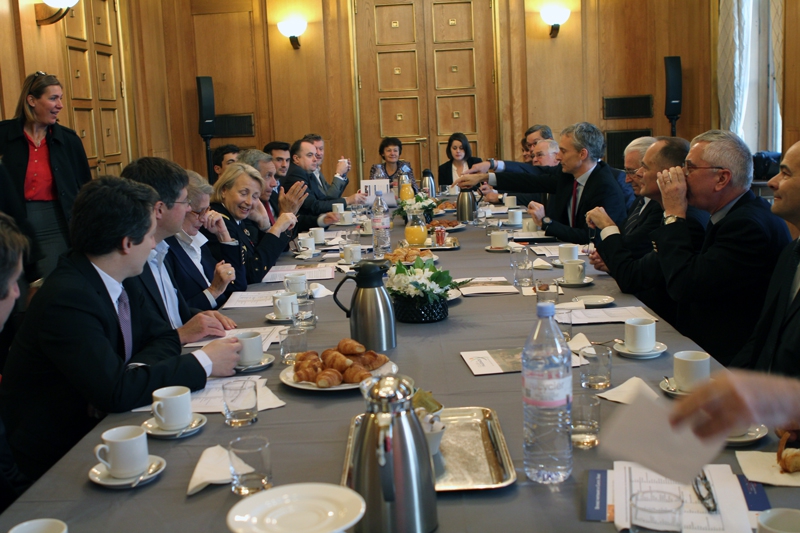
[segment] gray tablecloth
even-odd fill
[[[67,521],[71,532],[150,531],[190,531],[194,533],[226,531],[226,513],[240,499],[231,493],[229,486],[211,486],[192,496],[185,496],[189,480],[203,449],[245,434],[267,435],[271,443],[275,485],[299,482],[340,483],[350,418],[364,411],[364,402],[358,391],[314,392],[293,389],[281,383],[278,376],[283,367],[279,363],[261,373],[268,379],[267,386],[287,403],[282,408],[261,412],[257,423],[241,430],[224,426],[222,414],[210,414],[208,424],[196,435],[179,441],[149,440],[150,453],[166,458],[167,468],[158,480],[134,490],[112,491],[88,481],[88,472],[97,462],[92,451],[103,431],[114,426],[143,423],[150,415],[142,412],[109,415],[0,517],[0,532],[20,522],[37,517],[54,517]],[[597,450],[575,450],[573,475],[559,487],[544,486],[528,481],[522,469],[522,418],[520,373],[474,377],[459,355],[461,351],[522,346],[535,320],[535,297],[509,296],[462,297],[451,305],[449,318],[439,323],[419,325],[397,323],[398,348],[387,352],[403,374],[413,377],[418,386],[431,391],[446,407],[485,406],[497,411],[519,478],[514,485],[498,490],[438,494],[439,532],[533,531],[538,532],[593,531],[614,532],[614,525],[584,521],[588,469],[611,469],[611,462],[598,456]],[[460,239],[462,250],[439,252],[439,266],[449,269],[454,277],[511,276],[508,255],[484,252],[489,240],[481,229],[470,227],[453,235]],[[698,347],[662,320],[657,324],[657,338],[670,349],[658,359],[640,361],[613,356],[613,387],[633,376],[640,376],[656,390],[663,375],[671,375],[673,352]],[[319,325],[309,336],[309,349],[325,349],[349,334],[349,322],[329,296],[317,301]],[[587,274],[595,279],[594,285],[579,289],[566,289],[566,298],[584,294],[613,295],[618,306],[639,304],[632,296],[621,294],[613,279],[589,268]],[[623,336],[623,324],[575,326],[575,332],[585,332],[591,340],[603,341]],[[773,506],[798,507],[798,490],[769,487],[767,491]],[[240,326],[263,326],[267,308],[229,311]],[[741,473],[732,450],[726,449],[715,462],[732,464],[735,473]],[[772,433],[750,449],[775,450],[778,442]],[[563,274],[559,268],[551,271],[535,271],[538,278],[554,278]],[[348,281],[340,293],[348,303],[355,284]],[[602,400],[602,419],[619,406]],[[258,285],[250,290],[276,290],[278,284]],[[323,283],[333,289],[343,275]],[[401,238],[402,227],[394,229],[394,240]],[[574,372],[575,389],[579,391],[578,372]],[[287,255],[282,262],[295,261]],[[276,345],[269,352],[279,354]]]

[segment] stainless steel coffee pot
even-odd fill
[[[412,406],[413,380],[400,374],[380,377],[376,376],[363,381],[359,386],[367,402],[367,410],[355,438],[352,476],[347,480],[350,487],[361,494],[366,502],[366,514],[355,527],[355,533],[429,533],[438,526],[434,468],[422,426]]]
[[[436,198],[436,186],[432,172],[428,169],[424,169],[422,175],[421,189],[428,191],[428,196],[431,198]]]
[[[383,282],[383,274],[391,267],[387,260],[362,260],[353,267],[355,274],[350,273],[339,283],[334,292],[333,299],[350,320],[350,336],[365,346],[368,350],[384,351],[396,347],[395,315],[392,302]],[[339,290],[348,279],[353,279],[356,283],[357,287],[352,297],[350,308],[344,307],[337,297]]]
[[[471,222],[476,220],[477,202],[473,193],[467,189],[461,189],[456,201],[457,213],[457,220],[460,222]]]

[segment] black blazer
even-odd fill
[[[755,328],[778,256],[791,239],[785,222],[771,213],[767,202],[747,191],[733,206],[726,216],[716,224],[709,224],[700,252],[693,250],[688,225],[680,222],[664,226],[652,233],[669,295],[678,303],[678,329],[697,343],[724,365],[728,365],[748,339]]]
[[[201,364],[191,354],[180,355],[181,347],[177,333],[155,313],[147,312],[143,294],[132,288],[129,292],[133,338],[133,356],[130,362],[147,366],[127,366],[124,360],[124,346],[117,313],[100,276],[86,257],[74,252],[61,257],[57,266],[34,297],[11,349],[0,384],[0,411],[7,427],[9,442],[21,471],[32,479],[38,478],[94,427],[99,419],[89,413],[124,412],[151,403],[153,391],[164,386],[182,385],[196,391],[205,387],[206,375]]]
[[[545,212],[553,221],[547,229],[545,234],[566,242],[585,244],[589,242],[589,230],[585,220],[586,213],[595,207],[602,206],[613,220],[620,226],[625,219],[626,210],[623,194],[608,165],[604,161],[599,161],[590,175],[582,192],[576,211],[574,228],[569,225],[570,215],[568,207],[571,200],[574,176],[561,171],[560,165],[555,167],[531,167],[532,173],[496,173],[497,186],[500,190],[534,193],[551,193]]]
[[[232,238],[238,241],[241,250],[245,272],[245,278],[248,284],[261,282],[266,273],[274,266],[281,253],[285,250],[288,244],[289,238],[285,231],[279,238],[270,233],[263,232],[251,221],[247,219],[238,224],[226,208],[221,203],[212,203],[211,208],[222,215],[229,233]],[[222,250],[226,245],[219,243],[214,235],[203,230],[209,239],[208,246],[217,261],[224,259],[226,251]]]
[[[37,263],[43,256],[35,231],[27,220],[24,196],[21,201],[18,195],[12,193],[16,187],[4,164],[0,161],[0,210],[14,219],[20,229],[28,239],[30,244],[30,251],[23,260],[23,266],[26,280],[30,283],[41,277]]]
[[[636,258],[641,257],[652,250],[652,243],[650,237],[650,233],[661,226],[663,218],[663,209],[658,202],[651,200],[647,204],[642,211],[638,219],[630,229],[627,226],[627,221],[631,214],[630,210],[626,219],[620,227],[623,237],[624,245],[631,253]]]
[[[50,164],[57,193],[57,198],[67,221],[71,220],[71,211],[79,189],[92,178],[86,155],[80,139],[74,131],[58,124],[49,127],[46,139],[50,155]],[[29,147],[23,129],[24,122],[17,118],[0,122],[0,155],[12,179],[15,188],[10,191],[3,190],[2,194],[14,194],[21,206],[25,207],[24,190],[24,182],[28,163]]]
[[[452,165],[452,161],[450,159],[438,167],[438,186],[448,185],[452,185],[453,181]],[[477,157],[470,157],[466,160],[469,167],[471,167],[476,164],[482,162],[482,159]]]
[[[761,314],[752,335],[733,360],[730,366],[750,369],[795,377],[800,377],[800,357],[797,352],[800,347],[800,298],[789,294],[797,270],[798,258],[795,249],[796,241],[789,244],[783,251],[779,258],[770,282]]]
[[[325,213],[331,212],[334,204],[341,204],[346,205],[346,201],[342,198],[332,198],[326,195],[326,192],[321,190],[317,182],[316,178],[312,178],[307,172],[300,167],[292,163],[289,167],[286,177],[282,181],[282,185],[286,192],[295,182],[300,181],[306,183],[308,190],[308,196],[299,210],[298,214],[309,215],[316,217]]]
[[[138,276],[126,279],[123,283],[127,290],[136,290],[143,294],[150,311],[159,315],[167,324],[171,324],[169,317],[168,312],[149,264],[145,263],[143,267],[142,273]],[[165,261],[167,270],[177,294],[179,315],[183,324],[189,321],[195,314],[199,313],[202,309],[198,308],[190,308],[187,302],[178,288],[174,274],[169,263]]]
[[[189,306],[203,310],[209,310],[213,308],[204,292],[209,286],[196,266],[175,236],[165,239],[170,248],[166,258],[166,262],[173,275],[176,288]],[[228,285],[225,292],[216,299],[217,307],[221,306],[233,291],[243,291],[247,289],[246,275],[240,247],[238,243],[231,245],[219,245],[221,253],[227,252],[227,256],[224,260],[229,263],[236,272],[236,279]],[[201,247],[201,263],[206,277],[209,281],[213,280],[217,261],[213,256],[207,244]]]

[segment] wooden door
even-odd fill
[[[124,103],[125,89],[122,77],[117,13],[118,9],[117,0],[84,0],[76,5],[64,19],[69,71],[68,80],[71,104],[70,112],[73,126],[83,143],[93,175],[119,175],[122,169],[129,161],[126,120]]]
[[[436,167],[446,160],[445,149],[448,137],[455,132],[465,133],[471,142],[474,156],[493,157],[497,150],[497,106],[494,71],[493,9],[491,0],[358,0],[355,15],[358,95],[360,120],[361,170],[363,177],[367,177],[372,164],[382,162],[377,150],[381,139],[388,136],[398,137],[403,143],[403,159],[409,160],[418,178],[426,167],[436,173]]]

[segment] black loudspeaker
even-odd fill
[[[199,134],[204,137],[215,135],[215,115],[214,92],[212,78],[209,76],[196,76],[199,108]]]
[[[680,56],[667,56],[663,58],[665,62],[666,86],[665,113],[666,117],[677,117],[681,115],[682,99],[682,78],[681,61]]]

